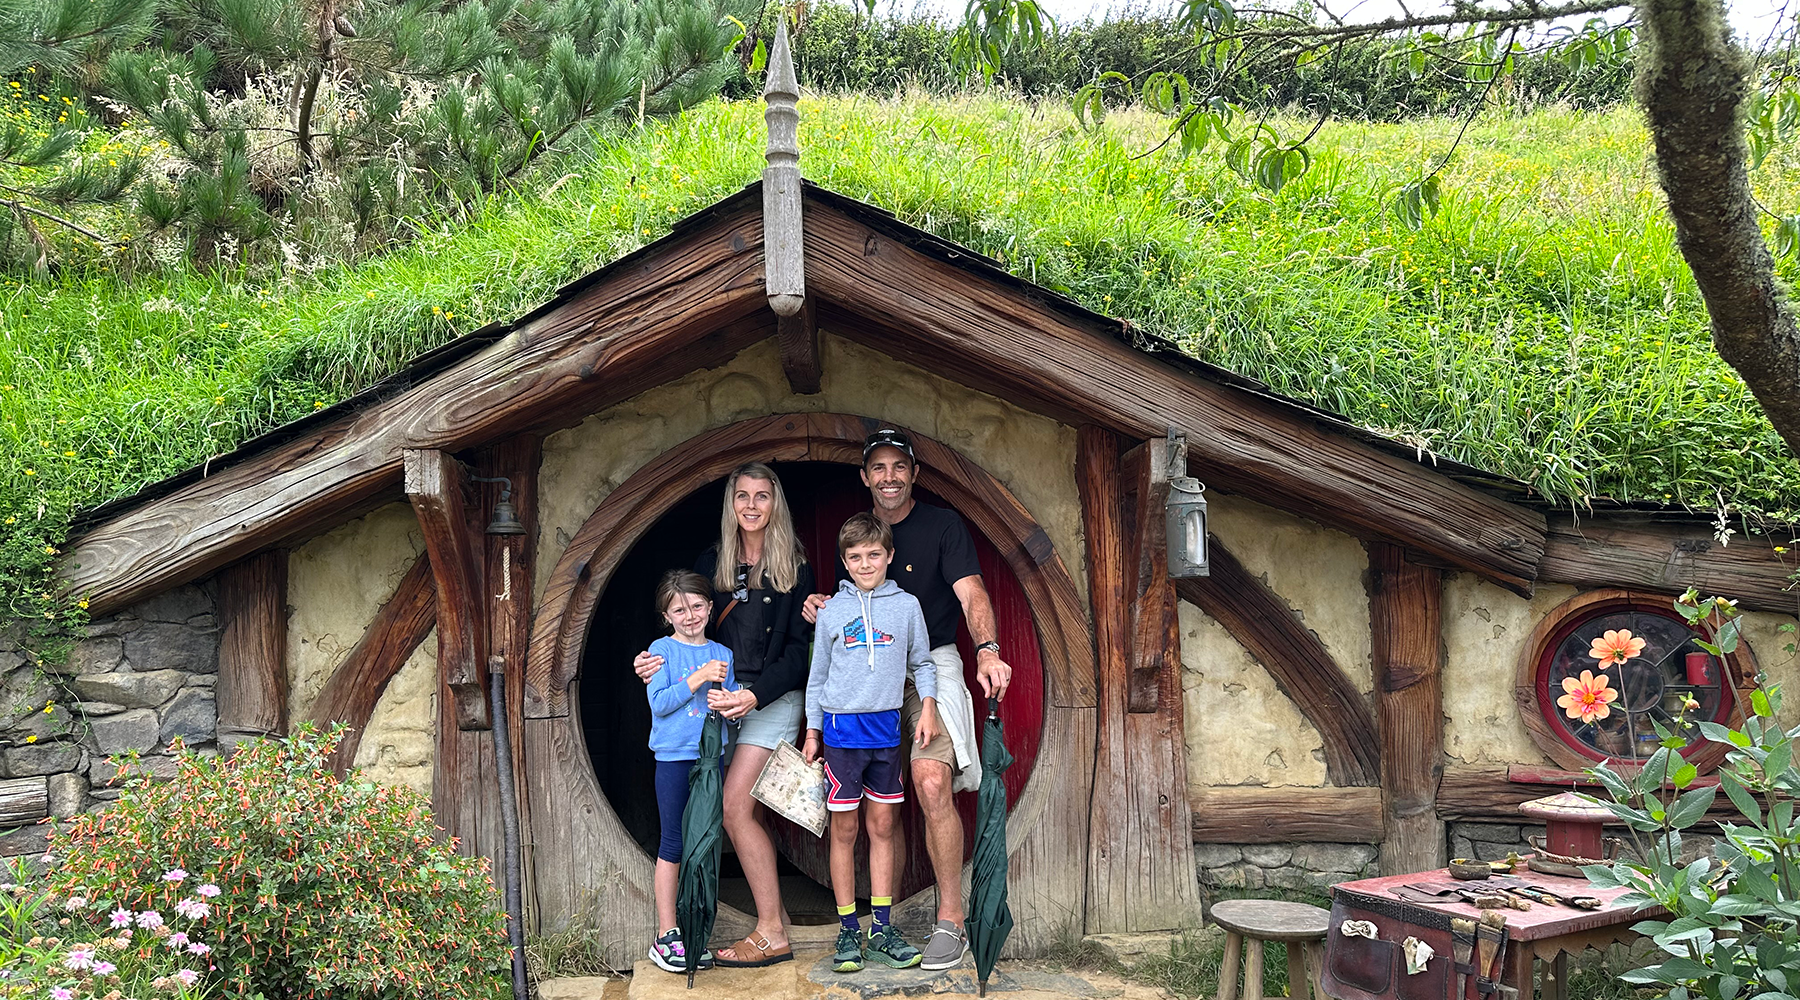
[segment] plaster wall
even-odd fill
[[[286,660],[292,717],[305,718],[331,674],[361,638],[367,626],[424,548],[411,505],[395,502],[311,540],[290,553],[288,588],[289,615]],[[436,632],[431,633],[386,688],[361,739],[356,762],[374,780],[430,793],[435,729]]]
[[[1758,666],[1772,682],[1781,685],[1787,700],[1787,706],[1782,714],[1791,728],[1800,717],[1800,655],[1785,648],[1798,642],[1795,631],[1782,631],[1783,626],[1793,629],[1797,624],[1794,616],[1763,612],[1748,612],[1743,615],[1742,638],[1754,653]]]
[[[1523,598],[1468,573],[1445,573],[1443,587],[1443,633],[1446,655],[1442,688],[1445,719],[1445,751],[1451,763],[1504,765],[1514,763],[1555,766],[1531,740],[1520,719],[1513,695],[1518,660],[1533,628],[1557,606],[1579,592],[1574,587],[1541,583],[1532,599]]]
[[[840,412],[888,419],[956,448],[1004,483],[1044,527],[1085,601],[1086,587],[1079,498],[1074,483],[1075,429],[827,333],[822,334],[823,375],[820,394],[801,396],[790,393],[773,339],[751,346],[722,368],[697,372],[624,401],[545,438],[539,484],[540,539],[534,591],[541,593],[546,579],[576,531],[603,499],[646,463],[695,435],[748,418],[783,412]]]

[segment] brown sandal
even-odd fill
[[[760,968],[793,960],[792,946],[784,946],[778,950],[770,948],[766,936],[759,941],[748,936],[728,949],[723,949],[714,952],[714,964],[721,967],[734,968]],[[725,950],[729,950],[738,957],[729,959],[721,953]]]

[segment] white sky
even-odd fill
[[[1759,43],[1782,21],[1784,10],[1800,11],[1800,3],[1792,0],[1727,0],[1732,22],[1743,40],[1753,44]],[[1174,0],[1039,0],[1041,6],[1060,22],[1078,23],[1090,19],[1101,19],[1109,12],[1173,10]],[[1364,20],[1377,20],[1401,14],[1397,0],[1326,0],[1331,9],[1343,16]],[[879,0],[878,11],[923,9],[934,11],[947,18],[960,18],[965,6],[964,0]],[[1448,8],[1441,0],[1413,0],[1407,5],[1415,14]],[[1240,0],[1240,6],[1286,6],[1285,0]]]

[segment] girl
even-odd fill
[[[654,882],[654,892],[659,926],[665,929],[649,949],[649,958],[665,971],[686,973],[689,959],[677,925],[676,909],[683,815],[688,798],[689,774],[696,760],[701,733],[708,713],[706,688],[716,682],[735,690],[731,650],[705,637],[712,606],[710,585],[703,576],[688,570],[670,570],[660,580],[654,599],[674,634],[651,643],[651,650],[662,658],[665,666],[650,682],[646,690],[652,714],[649,746],[655,757],[655,785],[661,832]]]
[[[716,593],[732,595],[716,613],[714,637],[733,651],[734,674],[743,687],[735,692],[712,692],[707,703],[727,719],[741,720],[724,786],[724,825],[755,902],[757,923],[745,939],[717,953],[717,964],[729,967],[759,967],[792,960],[780,890],[775,847],[759,815],[761,808],[749,792],[779,742],[796,740],[803,720],[803,691],[809,674],[812,627],[803,617],[803,601],[815,588],[813,568],[808,564],[777,474],[766,464],[752,462],[736,469],[726,478],[718,543],[701,554],[693,568],[711,581]],[[654,650],[640,653],[633,664],[646,683],[659,675],[663,660]]]

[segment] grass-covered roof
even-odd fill
[[[802,102],[802,170],[812,181],[894,211],[902,220],[987,253],[1018,274],[1174,339],[1191,353],[1432,452],[1528,482],[1553,503],[1575,507],[1597,498],[1786,512],[1800,505],[1800,469],[1733,372],[1711,350],[1705,314],[1678,252],[1650,170],[1646,137],[1634,113],[1549,111],[1479,120],[1443,173],[1444,208],[1415,232],[1385,211],[1392,190],[1449,143],[1458,123],[1328,124],[1318,137],[1312,171],[1271,198],[1235,176],[1216,153],[1148,152],[1162,136],[1155,118],[1120,115],[1088,133],[1062,108],[993,98],[876,100],[833,96]],[[0,285],[0,515],[7,527],[0,573],[22,574],[60,545],[68,516],[229,450],[250,436],[346,397],[452,336],[523,313],[561,284],[666,232],[670,224],[758,176],[764,139],[760,103],[717,103],[610,138],[472,220],[439,220],[410,248],[355,267],[316,262],[284,276],[176,273],[130,279],[88,276]],[[1770,159],[1757,178],[1766,204],[1792,207],[1795,171]]]

